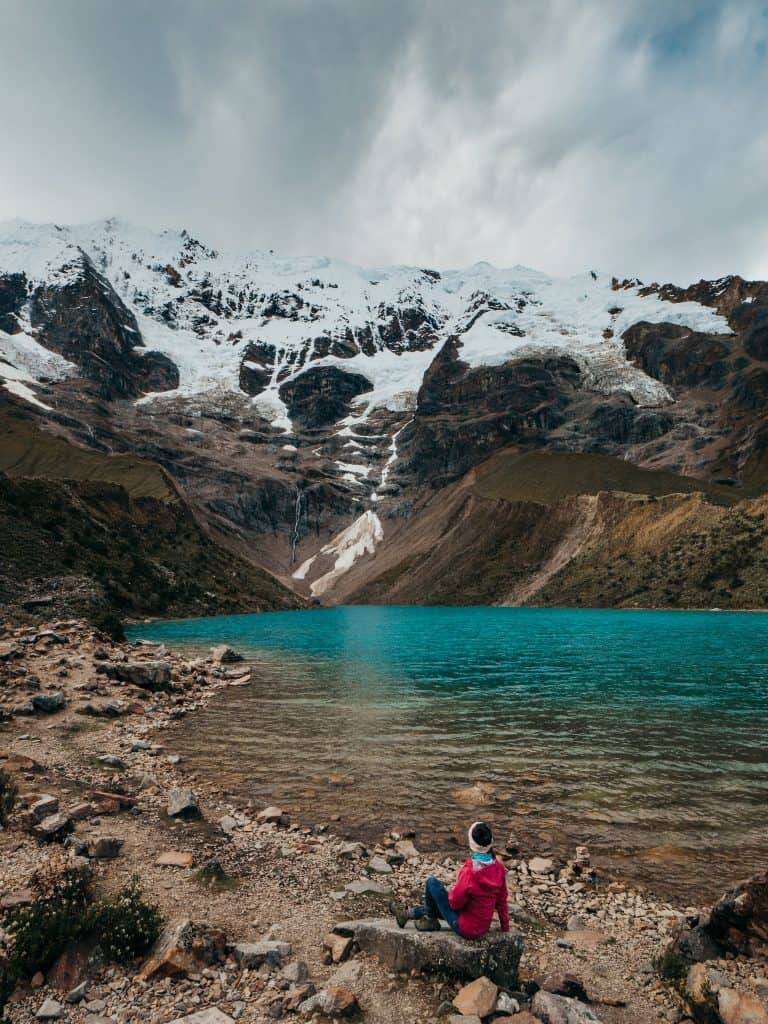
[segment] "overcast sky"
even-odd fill
[[[288,0],[0,0],[3,43],[0,65],[0,216],[75,223],[115,215],[152,227],[183,227],[219,248],[272,248],[284,254],[330,254],[363,264],[410,263],[447,267],[488,260],[499,265],[526,264],[556,274],[595,268],[649,279],[686,281],[733,272],[768,278],[768,2],[753,0]]]

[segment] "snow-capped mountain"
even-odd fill
[[[456,478],[493,452],[511,444],[603,452],[641,463],[698,473],[708,460],[698,454],[719,435],[708,389],[718,386],[717,372],[697,378],[741,344],[742,324],[750,329],[763,300],[762,285],[731,278],[685,290],[623,281],[595,271],[560,280],[521,266],[501,270],[482,262],[463,270],[398,267],[364,269],[326,258],[280,258],[270,251],[220,253],[182,231],[155,233],[110,220],[72,227],[11,222],[0,227],[0,393],[88,443],[110,450],[132,449],[162,461],[212,519],[250,546],[271,569],[319,598],[361,557],[369,557],[388,536],[387,519],[408,515],[419,493]],[[689,371],[681,385],[680,357]]]
[[[696,302],[671,302],[633,287],[623,288],[619,299],[610,277],[594,272],[559,280],[521,266],[502,271],[482,262],[464,270],[443,272],[409,267],[366,269],[323,258],[284,259],[266,251],[234,255],[215,251],[182,232],[151,233],[113,220],[74,228],[13,222],[0,226],[0,274],[24,273],[29,288],[73,286],[89,259],[130,310],[141,334],[134,342],[170,358],[179,370],[179,385],[164,398],[202,396],[216,389],[253,391],[252,404],[273,425],[289,433],[293,427],[280,388],[312,367],[331,366],[364,376],[372,388],[353,399],[354,420],[381,406],[399,412],[412,403],[437,346],[453,333],[461,337],[462,360],[470,366],[497,365],[524,354],[554,352],[572,355],[598,391],[627,390],[640,404],[657,405],[670,399],[664,387],[628,362],[620,336],[637,321],[674,323],[697,331],[731,333],[725,319]],[[35,342],[35,332],[21,310],[22,334],[2,341],[3,359],[30,378],[75,372]],[[158,393],[149,393],[141,401],[163,400]],[[124,329],[135,334],[132,320]]]

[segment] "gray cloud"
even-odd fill
[[[69,222],[114,215],[152,226],[182,226],[224,248],[260,247],[295,253],[326,253],[365,263],[403,262],[451,266],[487,259],[502,265],[522,262],[552,272],[575,272],[590,267],[652,279],[687,280],[733,272],[768,277],[768,7],[757,0],[682,1],[534,0],[285,0],[132,0],[1,0],[5,47],[0,69],[0,116],[5,146],[0,168],[0,215]]]

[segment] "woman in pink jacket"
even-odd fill
[[[471,856],[461,867],[455,885],[450,891],[434,876],[426,881],[424,903],[411,909],[394,901],[389,906],[401,929],[410,920],[414,920],[416,929],[426,931],[439,930],[441,918],[462,937],[472,939],[485,935],[490,929],[494,913],[498,913],[502,932],[509,932],[508,895],[506,881],[506,869],[493,850],[493,836],[490,827],[484,822],[478,821],[471,826],[468,833]]]

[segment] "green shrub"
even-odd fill
[[[6,825],[15,805],[18,793],[17,788],[12,776],[4,770],[0,768],[0,825]]]
[[[668,951],[656,957],[652,960],[652,965],[657,975],[664,980],[671,981],[681,981],[685,979],[689,970],[691,965],[691,961],[674,952]]]
[[[92,614],[90,620],[95,629],[109,637],[113,640],[119,642],[125,641],[125,635],[123,622],[117,613],[109,609],[102,609]]]
[[[65,946],[81,934],[84,916],[90,900],[92,873],[89,865],[74,865],[59,858],[53,858],[41,867],[32,878],[32,887],[35,897],[31,904],[12,908],[4,912],[2,918],[3,928],[11,934],[10,964],[15,977],[23,977],[40,970],[44,971],[53,964]]]
[[[125,965],[149,949],[158,938],[162,919],[158,906],[147,902],[143,898],[137,874],[113,899],[95,904],[91,915],[90,928],[98,937],[101,945],[108,958]]]
[[[29,905],[10,908],[0,914],[0,924],[10,937],[6,967],[0,974],[0,1017],[4,1004],[19,979],[28,978],[37,971],[46,971],[72,942],[85,937],[95,938],[108,958],[124,964],[145,952],[158,938],[161,922],[159,908],[143,899],[137,876],[113,898],[92,902],[92,870],[88,864],[72,864],[61,854],[51,858],[31,879],[35,899]]]

